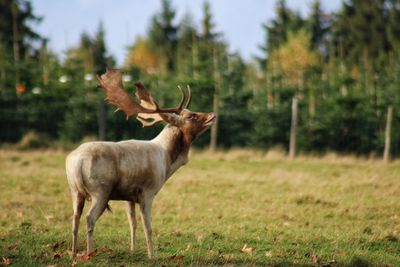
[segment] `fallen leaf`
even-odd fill
[[[311,257],[311,259],[313,263],[317,263],[318,261],[318,256],[314,254],[312,254]]]
[[[54,215],[50,214],[48,215],[46,215],[45,218],[48,222],[53,219],[54,219]]]
[[[192,246],[191,243],[189,243],[186,248],[185,251],[189,251],[190,250]]]
[[[113,251],[112,249],[105,247],[104,248],[100,248],[99,250],[103,255],[103,253],[108,255],[112,255]]]
[[[173,230],[171,233],[171,235],[179,237],[180,236],[182,236],[182,232],[178,230]]]
[[[196,237],[197,241],[200,242],[204,239],[204,235],[202,234],[198,234]]]
[[[14,244],[8,247],[9,252],[10,251],[15,251],[17,249],[18,245],[16,244]]]
[[[3,256],[3,261],[4,265],[9,266],[7,265],[11,265],[11,260],[8,258],[4,258]]]
[[[268,257],[272,257],[273,255],[272,251],[266,251],[265,256]]]
[[[210,249],[208,251],[207,249],[207,254],[212,255],[217,253],[213,250],[211,249]]]
[[[57,253],[56,252],[53,256],[53,259],[60,259],[61,257],[61,255]]]
[[[90,258],[86,252],[82,252],[84,253],[78,253],[76,257],[78,260],[84,261],[88,261]]]
[[[231,260],[235,258],[235,255],[234,254],[230,254],[226,253],[228,254],[223,253],[219,256],[225,259],[226,260]]]
[[[95,250],[89,254],[85,253],[87,252],[78,253],[77,255],[77,259],[84,261],[88,261],[97,254],[97,249]]]
[[[60,242],[55,243],[52,247],[53,251],[54,251],[62,247],[66,242],[65,240]]]
[[[250,255],[253,253],[253,249],[252,247],[248,247],[247,244],[247,242],[240,251],[246,253]]]
[[[180,255],[174,255],[168,258],[171,260],[181,260],[186,256]]]
[[[87,255],[89,255],[89,257],[93,257],[96,256],[97,252],[97,249],[96,249]]]

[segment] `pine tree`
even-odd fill
[[[311,34],[311,48],[319,51],[327,53],[326,49],[322,48],[323,44],[324,37],[328,30],[329,25],[329,21],[328,21],[326,16],[323,12],[321,8],[321,5],[320,0],[315,0],[312,5],[312,9],[311,12],[310,17],[308,20],[308,27]]]
[[[7,87],[11,87],[11,85],[31,85],[34,78],[31,68],[26,65],[26,61],[36,54],[40,47],[41,36],[33,29],[34,25],[40,22],[41,18],[35,15],[33,11],[31,2],[23,0],[0,0],[0,51],[5,54],[0,57],[0,61],[4,63],[0,67],[0,73],[3,73],[0,77],[0,84],[7,85]],[[7,71],[7,75],[4,74]]]
[[[296,32],[304,26],[304,21],[301,16],[297,13],[289,9],[286,3],[286,0],[279,0],[276,7],[276,11],[277,17],[273,19],[267,24],[262,25],[266,33],[266,38],[264,43],[260,48],[267,54],[271,53],[274,49],[279,47],[279,46],[287,41],[288,32]],[[265,63],[267,56],[266,56],[263,63]],[[265,64],[261,67],[265,68]]]
[[[149,40],[144,37],[138,37],[133,45],[128,48],[127,56],[126,56],[124,64],[124,68],[127,69],[138,68],[144,74],[152,74],[157,72],[159,68],[159,58],[158,53],[152,49]]]
[[[177,62],[178,77],[183,78],[192,77],[190,78],[194,79],[196,69],[197,58],[195,58],[197,55],[195,50],[197,49],[198,37],[197,31],[192,20],[192,14],[186,13],[183,18],[179,25],[178,34]]]
[[[395,53],[399,53],[400,51],[400,26],[399,28],[400,22],[400,1],[398,0],[388,0],[386,6],[387,6],[388,18],[388,25],[386,29],[388,37],[389,42],[391,46],[391,48]]]
[[[158,51],[162,66],[161,68],[165,69],[168,72],[174,72],[176,67],[175,65],[177,44],[178,38],[178,27],[174,23],[175,16],[176,12],[173,8],[170,0],[162,0],[162,7],[161,12],[157,14],[153,17],[150,25],[148,38],[155,51]]]
[[[388,52],[390,48],[388,37],[385,30],[388,20],[385,8],[385,1],[381,0],[366,1],[358,0],[343,2],[342,10],[338,13],[337,18],[334,24],[334,41],[336,45],[336,53],[343,56],[349,64],[361,64],[367,69],[378,69],[382,63],[382,54]]]

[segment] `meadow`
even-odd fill
[[[96,253],[89,258],[81,257],[75,265],[80,266],[344,266],[400,266],[400,160],[385,164],[378,160],[330,155],[320,157],[303,156],[290,160],[280,153],[265,153],[257,151],[236,151],[211,153],[199,151],[192,153],[190,162],[171,177],[155,199],[153,210],[153,231],[156,259],[147,260],[143,231],[139,219],[137,251],[132,255],[129,250],[129,229],[123,202],[109,202],[113,212],[106,212],[97,222],[95,230]],[[0,266],[70,266],[71,224],[72,211],[70,194],[64,172],[65,151],[48,150],[38,151],[18,151],[4,148],[0,153]],[[84,251],[86,222],[82,215],[78,244],[79,253]]]

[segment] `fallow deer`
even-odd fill
[[[163,120],[168,123],[158,136],[149,141],[129,140],[118,142],[89,142],[81,145],[69,154],[66,160],[66,172],[73,203],[72,240],[72,257],[76,258],[78,228],[85,201],[91,199],[91,206],[86,216],[87,226],[87,253],[89,254],[94,251],[93,231],[96,221],[107,207],[110,200],[119,200],[126,201],[126,207],[131,233],[131,241],[130,246],[132,253],[135,249],[136,226],[135,205],[139,204],[146,240],[148,257],[153,259],[154,253],[152,239],[151,212],[153,199],[167,180],[178,168],[187,163],[189,148],[194,140],[215,122],[216,116],[213,112],[207,113],[193,112],[187,109],[193,96],[188,86],[189,94],[186,105],[182,106],[186,97],[182,89],[178,87],[181,93],[181,101],[176,108],[161,109],[141,83],[135,83],[138,103],[124,89],[121,70],[109,69],[106,73],[97,78],[101,86],[105,91],[108,101],[126,114],[128,118],[135,114],[143,126],[150,126]]]

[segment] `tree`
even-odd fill
[[[303,86],[303,79],[305,71],[311,66],[317,63],[318,55],[314,52],[310,50],[310,35],[306,30],[302,30],[296,33],[289,33],[287,42],[282,45],[271,53],[268,60],[268,66],[274,68],[278,74],[282,76],[286,84],[293,86]]]
[[[214,24],[211,12],[210,5],[208,1],[205,1],[203,4],[203,9],[202,28],[202,37],[206,42],[210,42],[214,41],[214,40],[217,35],[218,34],[214,33],[215,24]]]
[[[264,44],[260,45],[261,50],[265,53],[265,58],[259,59],[261,63],[261,66],[264,70],[266,67],[266,62],[269,54],[275,49],[287,41],[288,33],[291,32],[296,32],[304,26],[304,21],[299,14],[293,11],[288,8],[285,0],[279,0],[277,3],[276,10],[277,18],[273,19],[267,24],[262,25],[266,33],[266,38]]]
[[[387,35],[385,29],[388,22],[388,18],[386,14],[385,5],[386,1],[382,0],[365,1],[359,0],[344,1],[341,11],[337,14],[337,18],[333,24],[334,36],[333,34],[336,50],[336,54],[346,58],[347,64],[356,64],[361,65],[368,69],[378,69],[381,65],[382,54],[389,51],[390,47]]]
[[[221,60],[223,57],[225,48],[222,42],[217,41],[218,34],[214,30],[215,25],[214,25],[209,2],[205,1],[203,5],[202,32],[201,30],[199,58],[200,64],[200,72],[203,78],[213,77],[213,83],[210,87],[214,91],[206,93],[213,96],[211,101],[212,103],[212,109],[216,114],[217,118],[219,115],[219,110],[221,87],[222,82],[221,75],[221,71],[222,67]],[[210,144],[210,149],[215,150],[217,145],[218,135],[218,119],[211,129]]]
[[[30,71],[33,69],[26,67],[26,60],[34,56],[39,48],[42,37],[34,31],[33,26],[41,21],[40,17],[34,15],[31,2],[23,0],[0,0],[0,50],[4,55],[0,56],[0,60],[5,64],[0,65],[0,69],[3,74],[0,78],[0,83],[7,87],[12,85],[16,86],[22,84],[26,86],[31,84],[33,76]],[[9,75],[3,75],[6,71]],[[6,55],[13,55],[12,57]]]
[[[93,39],[92,46],[92,53],[94,72],[97,74],[105,73],[104,72],[107,67],[107,66],[111,67],[115,65],[115,61],[113,57],[108,54],[107,49],[105,43],[105,33],[104,26],[102,22],[100,22],[98,28],[98,29]]]
[[[252,132],[243,129],[253,129],[255,122],[254,118],[251,113],[251,109],[249,103],[253,96],[251,91],[249,90],[245,81],[246,64],[239,54],[233,54],[228,57],[227,66],[223,75],[223,86],[224,90],[220,93],[222,102],[220,112],[219,121],[218,142],[222,147],[245,146],[249,146]]]
[[[173,72],[176,66],[175,65],[177,42],[177,35],[178,29],[174,22],[175,15],[176,13],[171,4],[171,0],[162,0],[162,5],[161,12],[153,16],[150,27],[148,31],[148,37],[154,51],[158,51],[161,65],[162,69],[163,68],[168,72]]]
[[[400,50],[400,28],[397,26],[400,25],[400,1],[398,0],[388,0],[386,6],[387,6],[388,14],[388,25],[386,29],[388,37],[388,40],[393,50],[398,53]]]
[[[215,77],[215,73],[214,71],[215,67],[215,62],[214,58],[217,54],[216,53],[216,48],[220,43],[217,39],[219,35],[215,31],[215,26],[213,21],[213,17],[211,13],[210,5],[208,1],[205,1],[203,5],[203,16],[201,22],[201,30],[199,44],[199,68],[200,72],[203,77]]]
[[[328,16],[323,13],[321,6],[320,0],[315,0],[312,5],[311,15],[307,21],[308,28],[311,35],[311,49],[327,53],[326,49],[324,49],[323,45],[323,41],[325,36],[329,29],[330,23]]]
[[[154,51],[152,49],[149,42],[146,38],[142,37],[138,37],[133,45],[128,48],[128,53],[124,63],[124,67],[128,69],[134,67],[138,68],[142,71],[149,74],[154,73],[158,70],[159,64],[159,58],[158,54]]]
[[[79,45],[77,47],[69,49],[67,53],[67,57],[64,63],[64,68],[66,75],[70,78],[70,82],[77,91],[75,97],[72,97],[71,105],[76,105],[75,108],[80,109],[84,109],[79,112],[72,110],[66,114],[66,122],[63,131],[63,136],[68,139],[69,138],[76,140],[78,137],[82,137],[80,132],[93,133],[94,128],[91,124],[94,120],[88,118],[97,118],[97,135],[100,140],[106,139],[106,108],[102,92],[95,87],[94,78],[96,74],[98,75],[103,73],[107,67],[113,67],[115,61],[112,57],[108,55],[105,43],[105,31],[102,23],[100,22],[98,29],[93,38],[87,33],[82,33]],[[87,94],[86,103],[81,103],[83,94]],[[74,125],[81,125],[81,129],[75,129]]]
[[[186,13],[183,18],[179,25],[178,34],[177,61],[177,70],[179,78],[187,78],[189,77],[193,79],[198,78],[197,67],[198,55],[197,51],[198,41],[198,34],[193,22],[191,14]]]

